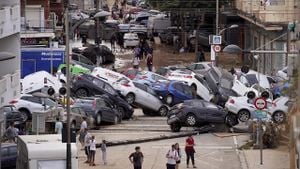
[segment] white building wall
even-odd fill
[[[20,17],[20,0],[0,0],[0,52],[7,52],[15,56],[15,58],[7,60],[0,61],[0,107],[7,104],[14,98],[19,97],[20,93]]]

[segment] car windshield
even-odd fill
[[[230,80],[226,78],[222,78],[221,77],[220,82],[221,87],[228,89],[231,89],[233,85],[233,81]]]
[[[54,107],[56,103],[50,99],[46,98],[45,101],[45,105],[49,106],[50,107]]]
[[[249,84],[251,86],[258,83],[258,81],[256,75],[257,74],[247,74],[246,77]]]
[[[215,69],[211,69],[211,71],[210,72],[214,81],[217,82],[219,81],[219,77],[218,74],[213,70]]]

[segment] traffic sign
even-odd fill
[[[256,109],[261,110],[265,109],[267,106],[267,101],[263,98],[257,98],[256,100],[255,98],[254,105],[256,108]]]
[[[222,36],[218,35],[209,35],[209,44],[212,45],[221,45],[222,43]]]
[[[254,111],[255,117],[260,120],[268,118],[267,117],[267,113],[263,111],[259,110],[255,110],[257,111]]]
[[[213,49],[214,49],[215,52],[220,52],[221,50],[221,46],[219,45],[214,45]]]

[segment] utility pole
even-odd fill
[[[72,168],[71,163],[71,140],[70,121],[70,49],[69,44],[70,40],[69,25],[69,0],[64,0],[65,18],[65,35],[66,43],[65,41],[66,46],[65,50],[66,66],[66,87],[67,91],[66,102],[67,120],[66,124],[67,126],[67,139],[66,150],[67,148],[66,157],[66,169],[70,169]]]
[[[99,17],[97,17],[96,20],[96,24],[95,29],[96,29],[95,33],[96,33],[95,43],[97,47],[96,58],[96,63],[97,61],[96,65],[99,66],[100,66],[100,57],[102,56],[98,56],[98,55],[100,48],[99,46],[101,42],[100,38],[100,34],[99,23],[100,25]],[[94,2],[95,2],[96,13],[99,12],[99,0],[95,0]]]
[[[219,35],[219,0],[216,0],[216,33],[214,34]],[[214,52],[215,58],[215,63],[213,64],[217,64],[214,66],[218,66],[217,65],[219,59],[218,56],[218,52]]]

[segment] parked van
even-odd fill
[[[160,33],[161,33],[169,27],[171,26],[171,22],[170,18],[166,18],[165,15],[156,15],[158,16],[150,17],[148,18],[147,27],[148,33],[148,37],[150,37],[157,36],[159,32]]]
[[[59,169],[66,169],[66,143],[62,143],[62,136],[57,134],[58,135],[23,135],[18,137],[17,143],[18,155],[17,160],[16,169],[54,169],[52,168]],[[78,157],[77,148],[75,143],[71,143],[71,165],[72,169],[78,169]]]

